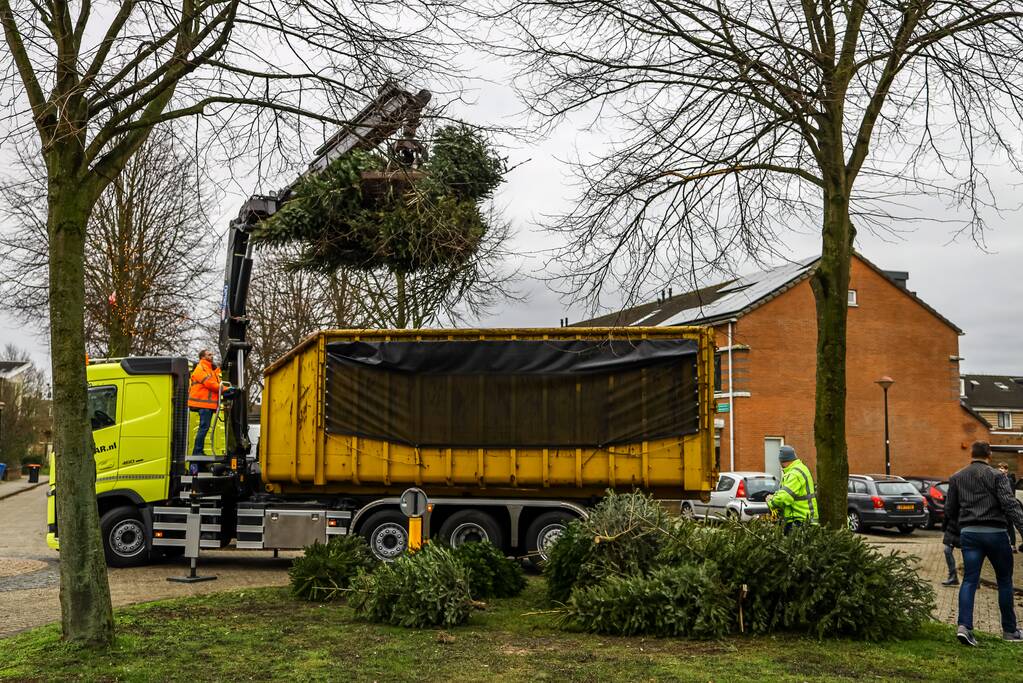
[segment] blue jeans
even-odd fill
[[[954,547],[950,545],[944,545],[944,554],[948,569],[948,578],[954,578],[958,579],[956,563],[954,555]]]
[[[211,423],[215,410],[201,408],[197,410],[199,417],[199,423],[192,453],[192,455],[203,455],[204,451],[204,444],[211,425]]]
[[[980,533],[963,531],[961,535],[961,548],[964,564],[964,577],[959,591],[958,602],[959,611],[958,624],[972,630],[975,593],[979,587],[981,569],[985,557],[989,560],[995,572],[998,589],[998,599],[1003,632],[1013,632],[1018,628],[1013,601],[1013,557],[1007,533]]]

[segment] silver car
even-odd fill
[[[761,472],[725,472],[720,474],[717,486],[710,494],[708,502],[704,502],[698,499],[684,499],[681,503],[681,514],[686,517],[700,519],[729,519],[741,521],[749,521],[756,517],[768,514],[769,510],[765,500],[767,495],[772,494],[779,489],[779,482],[772,474]]]

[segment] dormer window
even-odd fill
[[[1009,388],[1005,383],[1001,382],[994,382],[995,386],[999,389],[1003,391],[1009,391]]]

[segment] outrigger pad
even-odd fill
[[[699,399],[697,373],[697,342],[685,339],[630,340],[382,341],[333,342],[327,345],[326,431],[336,434],[359,436],[424,447],[506,448],[597,447],[679,437],[699,431]]]
[[[172,577],[167,577],[167,581],[171,582],[188,583],[194,583],[213,580],[217,580],[217,577],[212,575],[200,576],[194,576]]]

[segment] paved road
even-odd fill
[[[46,546],[46,487],[41,487],[0,501],[0,616],[0,638],[25,629],[60,620],[58,592],[58,554]],[[287,568],[294,553],[283,553],[277,560],[268,552],[225,550],[221,551],[203,551],[199,573],[218,575],[218,580],[189,585],[167,582],[166,577],[186,574],[187,565],[181,560],[138,568],[108,570],[113,605],[117,606],[171,597],[193,595],[238,588],[287,584]]]
[[[924,577],[931,581],[936,593],[936,618],[955,625],[958,611],[958,587],[945,587],[940,584],[948,577],[941,532],[919,530],[906,537],[892,531],[877,529],[868,532],[864,537],[883,550],[894,550],[919,557],[919,570]],[[989,563],[985,563],[982,573],[982,585],[976,594],[974,618],[974,629],[990,633],[1000,634],[1001,630],[994,573]],[[1014,578],[1017,587],[1023,586],[1023,555],[1016,554]],[[1023,623],[1023,591],[1016,590],[1016,613]],[[963,572],[961,552],[957,549],[955,553],[960,580]]]

